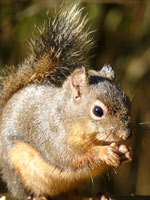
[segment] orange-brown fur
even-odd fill
[[[26,188],[33,191],[37,196],[40,195],[54,195],[62,192],[66,192],[68,189],[68,183],[69,185],[69,191],[71,188],[75,188],[79,186],[78,184],[84,180],[85,180],[91,176],[96,175],[100,169],[97,169],[100,167],[95,168],[93,172],[92,165],[96,165],[96,161],[90,159],[92,159],[96,156],[98,161],[98,153],[99,152],[88,153],[90,154],[83,155],[73,163],[72,162],[72,167],[78,169],[82,168],[81,169],[81,173],[77,171],[63,170],[51,165],[43,159],[39,152],[32,147],[28,144],[21,142],[17,142],[16,140],[16,143],[14,147],[9,151],[9,157],[15,169],[22,179],[24,183]],[[85,172],[84,166],[88,165],[89,169],[89,171]],[[80,176],[80,181],[78,181],[78,176]],[[91,163],[87,163],[91,161]],[[82,169],[83,166],[83,171]]]

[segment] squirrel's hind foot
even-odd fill
[[[101,195],[98,195],[94,197],[89,199],[90,200],[114,200],[116,199],[112,199],[109,195],[103,194],[99,194]]]

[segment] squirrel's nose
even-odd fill
[[[132,134],[132,129],[128,129],[128,131],[126,131],[124,135],[122,137],[123,140],[127,140],[127,139],[131,138]]]
[[[133,134],[132,129],[130,129],[129,134],[127,138],[127,139],[131,138]]]

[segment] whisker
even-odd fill
[[[137,91],[136,89],[130,97],[130,101],[132,102],[137,92]]]
[[[145,133],[150,132],[150,122],[142,122],[136,125],[132,125],[134,135],[138,135],[139,132],[141,132],[145,134]]]
[[[94,189],[95,187],[93,178],[91,174],[91,171],[90,173],[90,177],[92,185],[93,193],[94,195]]]
[[[106,137],[105,139],[102,139],[106,141],[108,138],[109,140],[109,136],[110,137],[112,133],[110,132]]]
[[[117,176],[117,171],[114,167],[113,170],[114,172]]]
[[[150,126],[150,122],[140,122],[139,125],[144,125],[149,124]]]
[[[111,179],[110,177],[110,173],[108,171],[107,176],[109,183]]]
[[[97,138],[91,139],[90,143],[88,143],[87,146],[86,144],[84,148],[87,149],[89,146],[98,141],[101,139],[105,140],[103,139],[106,139],[104,137],[105,133],[102,135],[101,136],[98,140]]]

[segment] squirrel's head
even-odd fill
[[[86,143],[93,143],[108,144],[112,142],[118,142],[123,139],[124,141],[131,135],[130,122],[130,102],[128,98],[120,88],[116,84],[114,71],[110,65],[106,65],[98,72],[91,70],[86,71],[84,67],[75,70],[72,74],[66,81],[63,87],[67,87],[67,95],[69,98],[68,102],[65,106],[68,115],[67,124],[70,119],[68,126],[70,130],[66,130],[73,136],[72,141],[76,146]]]

